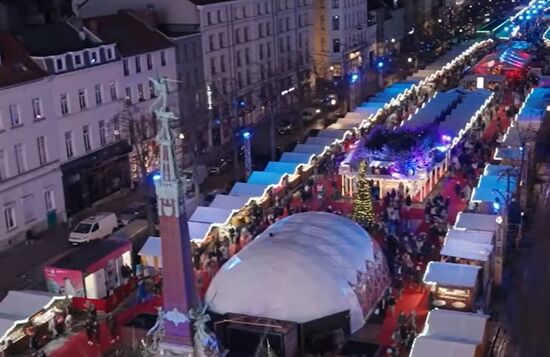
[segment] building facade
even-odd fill
[[[0,222],[0,251],[24,239],[29,231],[35,233],[52,226],[64,219],[65,211],[61,172],[59,168],[60,157],[54,105],[52,101],[50,79],[47,73],[36,64],[22,46],[10,35],[3,32],[0,36],[0,208],[2,215]]]
[[[104,43],[85,28],[64,22],[54,24],[27,28],[20,32],[18,38],[39,65],[50,75],[49,91],[53,107],[52,114],[56,121],[58,151],[65,195],[66,212],[70,216],[88,207],[93,203],[125,187],[129,187],[130,181],[128,155],[131,150],[127,140],[121,135],[120,124],[115,119],[123,107],[123,88],[120,56],[114,43]]]

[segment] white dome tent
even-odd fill
[[[224,264],[209,286],[205,300],[211,311],[221,314],[232,313],[303,323],[344,311],[350,310],[350,331],[354,332],[363,326],[365,319],[382,296],[389,282],[387,265],[378,245],[363,228],[345,217],[322,212],[308,212],[293,215],[275,223],[237,254]]]

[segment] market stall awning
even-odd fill
[[[149,236],[146,241],[142,248],[140,249],[139,254],[140,256],[145,257],[158,258],[162,258],[162,242],[160,237],[153,236]]]
[[[505,81],[506,80],[506,76],[502,75],[490,74],[470,74],[465,76],[462,80],[463,83],[473,82],[477,82],[477,78],[483,78],[485,83],[500,83]]]
[[[422,335],[443,339],[466,341],[480,345],[482,345],[486,336],[486,331],[489,315],[478,313],[467,312],[442,309],[434,309],[429,312]]]
[[[504,203],[501,195],[511,194],[516,191],[517,183],[516,177],[507,175],[490,175],[486,176],[481,176],[476,187],[472,190],[471,201],[474,202],[486,202],[493,203],[497,197],[503,206]]]
[[[505,174],[509,172],[514,172],[514,168],[512,166],[508,165],[499,165],[489,164],[485,166],[483,173],[484,176],[490,176],[501,175]]]
[[[419,335],[414,341],[409,357],[440,357],[444,356],[463,357],[475,357],[478,348],[477,344],[473,343],[451,340],[439,339],[434,337]]]
[[[500,147],[495,150],[495,153],[493,157],[496,160],[521,160],[523,154],[519,148],[520,147]]]
[[[241,197],[254,198],[262,198],[269,187],[269,185],[251,184],[247,183],[237,182],[230,191],[229,195]]]
[[[343,140],[346,136],[348,131],[344,130],[328,129],[323,129],[318,132],[316,136],[317,137],[334,138],[332,139]]]
[[[313,160],[314,155],[302,153],[289,152],[284,152],[279,160],[281,162],[285,162],[301,164],[307,165],[311,164],[312,158]]]
[[[247,197],[242,197],[232,196],[223,194],[219,194],[214,197],[214,200],[210,203],[209,207],[224,209],[229,210],[239,210],[247,204],[249,200]]]
[[[444,244],[442,249],[440,253],[441,256],[445,256],[485,262],[489,261],[493,249],[493,245],[492,245],[455,240],[447,240]]]
[[[297,144],[294,149],[293,152],[298,153],[310,154],[315,155],[320,155],[324,153],[327,149],[328,147],[325,145],[313,145]]]
[[[294,175],[297,174],[300,163],[284,162],[269,161],[267,165],[264,170],[264,171],[273,172],[277,172],[290,175]]]
[[[335,140],[331,138],[315,137],[308,137],[305,143],[305,145],[319,145],[328,146],[332,145],[335,141]]]
[[[44,309],[48,309],[55,301],[62,300],[66,298],[65,296],[58,296],[49,292],[25,290],[19,291],[13,291],[12,289],[0,303],[0,342],[4,340],[11,330],[19,324],[26,323],[28,319]]]
[[[249,177],[246,183],[252,184],[267,185],[271,185],[276,186],[280,184],[285,174],[277,172],[259,171],[253,171]]]
[[[475,287],[481,267],[480,266],[432,261],[433,262],[429,262],[423,279],[424,283],[429,284],[436,284],[446,286],[462,287],[471,288]]]
[[[189,218],[189,222],[193,222],[213,224],[224,224],[230,219],[234,212],[234,210],[230,209],[226,209],[213,207],[209,207],[199,206],[195,211],[191,217]]]
[[[189,221],[188,224],[189,231],[190,235],[190,239],[193,241],[202,241],[210,232],[212,228],[216,226],[215,224],[207,223],[195,222]]]
[[[533,88],[526,98],[519,111],[516,117],[516,120],[520,127],[531,126],[533,130],[538,130],[543,119],[550,102],[550,88],[536,87],[538,88]]]
[[[479,230],[483,231],[496,232],[498,228],[497,217],[496,215],[486,214],[473,213],[469,213],[459,212],[456,219],[454,226],[455,228],[460,229]]]
[[[493,244],[494,233],[489,231],[469,230],[465,230],[453,228],[448,230],[445,240],[456,240],[465,241],[473,243],[489,244]]]

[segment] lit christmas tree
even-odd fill
[[[356,222],[367,228],[372,227],[375,222],[375,214],[372,199],[371,188],[366,176],[367,165],[366,165],[365,161],[361,161],[359,165],[357,188],[354,198],[354,202],[353,217]]]

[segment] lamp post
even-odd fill
[[[385,88],[384,87],[384,79],[383,74],[384,62],[381,60],[379,60],[377,64],[378,74],[378,85],[379,89]]]
[[[408,57],[407,60],[408,64],[413,66],[413,73],[415,73],[418,69],[418,59],[415,55],[414,57]]]
[[[248,179],[252,171],[252,166],[251,145],[251,139],[252,135],[251,135],[250,131],[246,130],[242,132],[242,137],[244,144],[244,150],[245,172],[245,179]]]

